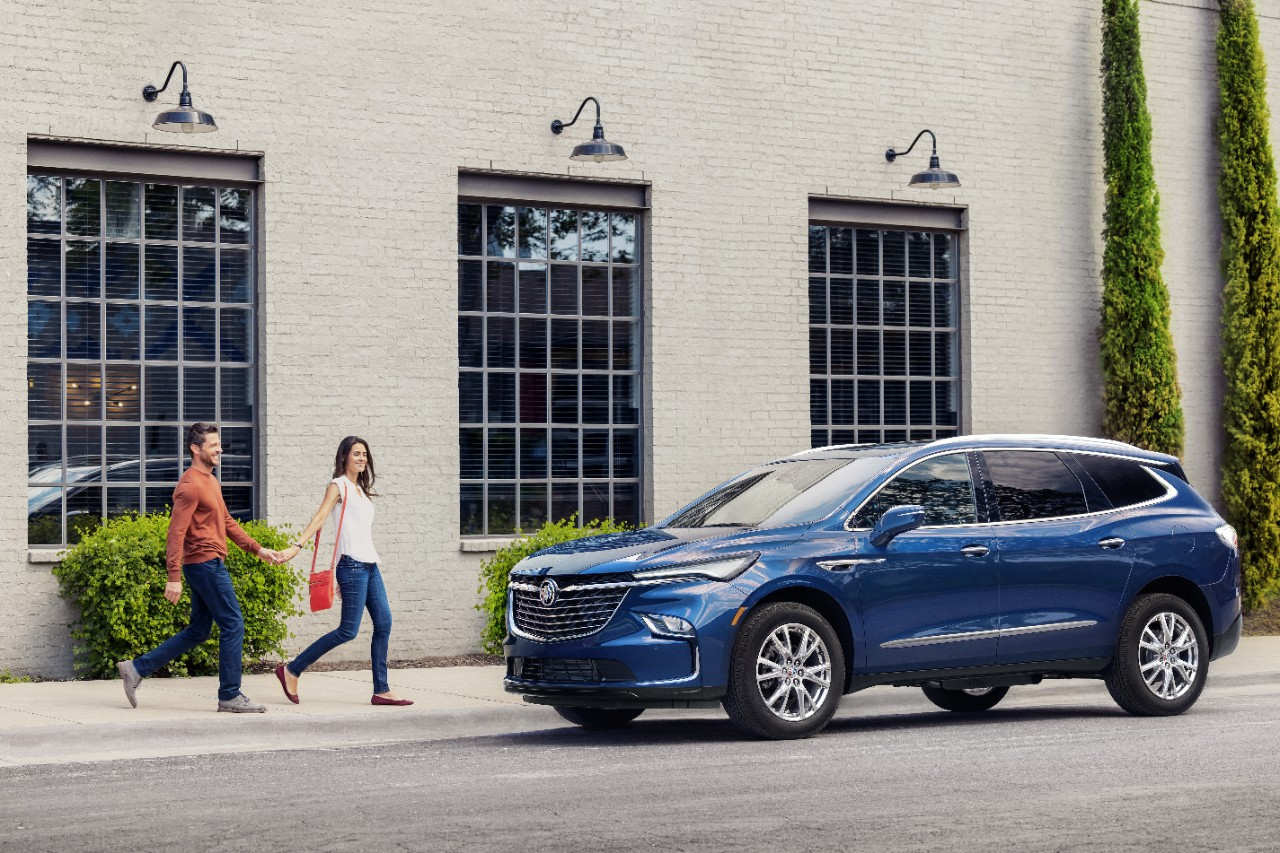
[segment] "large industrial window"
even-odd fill
[[[958,434],[958,304],[957,235],[948,232],[811,224],[809,230],[810,377],[812,445],[889,442],[940,438]]]
[[[254,270],[254,190],[239,187],[125,180],[90,175],[30,174],[27,178],[29,543],[34,546],[72,544],[107,516],[165,509],[185,465],[184,426],[197,420],[219,423],[224,453],[219,471],[228,508],[239,520],[252,517],[255,503]]]
[[[577,516],[578,522],[608,518],[635,524],[641,518],[640,345],[639,309],[642,284],[638,255],[640,216],[635,212],[552,205],[538,206],[462,200],[458,207],[458,320],[461,522],[462,535],[501,535],[534,530],[547,521]]]

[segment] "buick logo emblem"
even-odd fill
[[[556,582],[552,579],[546,579],[540,584],[538,592],[541,604],[545,606],[551,606],[556,602],[559,592],[559,588]]]

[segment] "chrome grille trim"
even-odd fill
[[[633,582],[612,580],[599,584],[583,583],[587,578],[577,577],[578,582],[559,588],[557,600],[550,605],[543,605],[539,597],[539,585],[513,579],[508,585],[512,632],[519,636],[541,642],[560,642],[592,635],[602,630],[616,613]]]

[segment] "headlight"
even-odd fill
[[[1219,538],[1224,544],[1233,549],[1238,549],[1238,539],[1236,531],[1230,524],[1225,524],[1216,528],[1215,532]]]
[[[684,619],[670,615],[637,613],[645,624],[654,635],[658,636],[685,639],[691,639],[694,635],[694,629],[692,624]]]
[[[752,565],[760,557],[757,552],[709,561],[689,563],[637,570],[632,573],[636,581],[688,579],[705,579],[721,581],[728,581],[739,575]]]

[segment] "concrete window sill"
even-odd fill
[[[30,564],[55,564],[60,563],[63,550],[59,549],[28,549],[27,554],[27,559]]]
[[[459,551],[466,553],[492,553],[513,543],[518,537],[511,536],[507,537],[491,537],[460,540]]]

